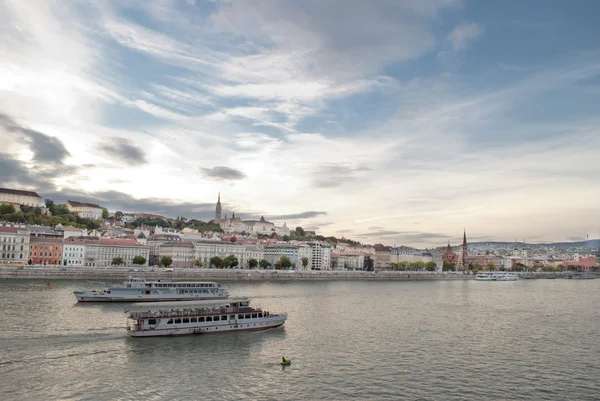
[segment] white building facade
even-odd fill
[[[264,259],[264,249],[257,244],[246,244],[244,245],[246,256],[246,260],[248,261],[252,259],[254,259],[260,262],[260,260]],[[247,264],[243,267],[249,267]]]
[[[26,264],[29,258],[30,238],[30,234],[25,226],[0,226],[0,263],[11,264]]]
[[[135,240],[123,239],[104,239],[102,238],[98,240],[86,241],[86,245],[84,263],[85,266],[94,267],[107,267],[111,266],[114,259],[120,257],[123,261],[123,266],[133,266],[133,259],[137,256],[141,256],[145,258],[145,264],[140,266],[148,266],[149,256],[149,247],[139,244]]]
[[[102,218],[103,207],[92,203],[80,202],[68,200],[65,205],[71,212],[76,214],[82,218],[94,219],[98,220]]]
[[[178,268],[194,268],[195,252],[193,243],[188,241],[174,241],[172,242],[167,242],[161,245],[160,244],[159,253],[160,259],[165,256],[172,258],[172,263],[171,267]]]
[[[237,258],[238,262],[237,268],[242,268],[247,266],[247,262],[246,249],[244,245],[223,241],[218,241],[201,240],[197,241],[193,241],[195,252],[195,259],[198,259],[201,266],[206,268],[210,267],[210,259],[215,256],[223,258],[233,255]]]
[[[11,204],[17,206],[23,205],[33,207],[43,207],[44,205],[42,198],[36,192],[19,190],[4,188],[0,188],[0,204]]]
[[[292,267],[296,267],[301,266],[301,262],[299,258],[299,249],[298,245],[283,243],[278,244],[269,244],[264,247],[264,258],[274,267],[276,263],[280,260],[282,256],[288,257],[292,263]]]
[[[331,247],[329,244],[311,243],[307,243],[311,247],[312,253],[312,260],[311,269],[327,270],[331,270]]]
[[[79,267],[84,266],[85,260],[85,255],[86,245],[84,241],[64,241],[63,248],[63,265],[68,266]]]

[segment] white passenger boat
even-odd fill
[[[73,291],[78,302],[149,302],[172,301],[228,299],[229,294],[226,288],[218,283],[214,282],[170,281],[157,280],[159,281],[147,281],[144,279],[134,278],[130,278],[121,285],[107,285],[104,283],[95,283],[101,288],[81,291]]]
[[[596,278],[593,274],[589,273],[572,273],[574,274],[567,275],[566,278],[569,279],[576,279],[580,280],[585,279],[594,279]]]
[[[476,275],[475,279],[479,281],[518,281],[518,275],[513,272],[481,272]]]
[[[274,313],[250,306],[250,298],[234,298],[224,301],[208,301],[168,303],[138,305],[134,304],[129,308],[125,308],[125,312],[130,312],[127,321],[127,333],[133,337],[144,337],[195,334],[207,334],[237,331],[259,331],[282,326],[287,318],[287,313]]]

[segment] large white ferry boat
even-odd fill
[[[121,285],[113,285],[109,286],[104,283],[95,283],[102,289],[93,289],[81,291],[73,291],[78,302],[148,302],[225,299],[229,297],[227,289],[219,283],[213,282],[171,281],[148,281],[138,278],[130,278]]]
[[[216,301],[165,303],[149,305],[133,305],[129,308],[125,308],[125,312],[130,312],[127,321],[127,333],[133,337],[144,337],[195,334],[207,334],[237,331],[255,331],[264,330],[281,326],[286,322],[287,313],[274,313],[250,306],[250,298],[242,298],[232,298],[226,301]]]
[[[481,272],[476,275],[475,279],[479,281],[518,281],[518,275],[513,272]]]

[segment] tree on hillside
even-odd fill
[[[123,258],[121,257],[116,257],[112,259],[111,265],[123,265],[124,263]]]
[[[13,205],[9,204],[2,204],[4,205],[0,205],[0,214],[13,214],[15,213],[15,209]]]
[[[55,211],[56,207],[54,201],[50,199],[45,199],[45,205],[46,207],[50,212],[53,216],[55,213]]]
[[[54,210],[53,215],[72,215],[71,211],[67,208],[65,204],[56,204]]]
[[[80,226],[89,230],[97,229],[100,227],[100,223],[97,220],[85,218],[76,217],[76,221]]]
[[[162,256],[160,260],[161,265],[165,267],[165,268],[169,267],[172,263],[173,262],[171,257],[167,256]]]
[[[121,221],[124,215],[124,213],[120,211],[116,211],[114,215],[115,220],[117,221]]]
[[[303,267],[305,270],[308,265],[309,261],[308,257],[303,257],[301,261]]]
[[[219,256],[215,256],[210,259],[209,267],[220,268],[222,268],[224,263],[223,262],[223,258],[222,260]]]
[[[305,232],[303,228],[301,227],[296,227],[295,231],[296,235],[300,237],[304,237],[305,236]]]
[[[250,269],[253,269],[257,267],[259,262],[256,259],[252,258],[248,260],[248,265]]]
[[[146,259],[142,256],[135,256],[133,259],[132,263],[135,265],[143,265],[146,263]]]
[[[288,235],[284,235],[282,238],[282,239],[284,242],[288,242],[289,241],[289,237]]]
[[[271,263],[265,259],[261,259],[259,263],[259,265],[262,269],[266,269],[271,266]]]
[[[399,270],[404,271],[406,271],[408,268],[408,263],[405,261],[401,261],[403,262],[399,262],[398,265]]]
[[[107,209],[105,208],[103,208],[102,213],[102,219],[108,219],[109,215],[109,213]]]
[[[289,269],[292,265],[292,263],[288,256],[282,256],[281,257],[278,262],[281,269]]]

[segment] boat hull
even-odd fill
[[[74,294],[78,302],[116,302],[114,303],[123,302],[133,302],[137,303],[142,302],[158,302],[185,301],[208,300],[227,299],[226,296],[198,297],[151,297],[138,297],[134,296],[128,297],[100,296],[91,296]]]

